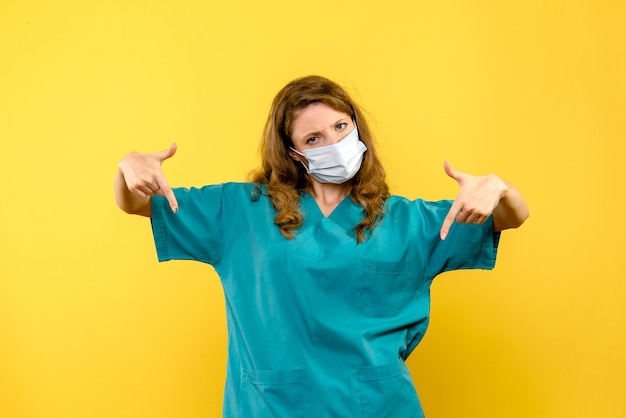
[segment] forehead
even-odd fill
[[[344,118],[351,118],[348,114],[337,110],[326,104],[321,102],[317,102],[309,105],[296,113],[291,130],[294,136],[305,134],[309,132],[326,128],[331,125]]]

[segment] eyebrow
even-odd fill
[[[309,138],[313,136],[319,135],[322,132],[318,131],[312,131],[314,132],[307,133],[307,134],[302,136],[302,140],[306,141]],[[336,126],[338,124],[350,119],[349,117],[343,117],[341,118],[332,124],[332,126]]]

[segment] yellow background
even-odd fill
[[[393,192],[413,198],[453,198],[458,186],[443,173],[442,162],[448,158],[457,169],[478,175],[494,172],[515,183],[528,200],[532,216],[521,229],[504,233],[496,271],[447,273],[434,282],[431,328],[409,363],[428,417],[626,417],[626,226],[624,176],[626,128],[626,6],[621,1],[371,1],[354,0],[174,1],[4,1],[0,5],[0,418],[179,418],[219,417],[226,360],[225,316],[220,284],[210,266],[186,262],[157,263],[148,220],[123,214],[114,204],[112,186],[118,160],[130,150],[157,151],[176,141],[180,152],[164,166],[171,184],[188,186],[243,179],[256,164],[258,139],[272,98],[285,83],[298,76],[321,73],[343,84],[365,108],[375,131]]]

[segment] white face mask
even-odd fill
[[[354,130],[338,143],[328,146],[306,150],[301,153],[293,148],[290,149],[302,156],[306,157],[308,164],[307,172],[314,178],[321,183],[328,183],[341,184],[351,179],[359,171],[363,159],[363,155],[367,148],[359,139],[357,128],[355,126]],[[307,166],[301,161],[303,165]]]

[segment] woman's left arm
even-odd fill
[[[521,194],[517,188],[506,181],[506,191],[500,199],[492,214],[494,226],[494,231],[498,232],[507,229],[516,228],[522,225],[529,216],[529,210],[527,205]]]
[[[447,215],[440,231],[441,239],[445,239],[453,222],[483,224],[491,215],[493,219],[494,231],[498,232],[507,229],[519,227],[529,216],[529,210],[520,192],[511,184],[492,174],[485,176],[474,176],[454,170],[446,160],[444,167],[446,174],[458,182],[460,190]]]

